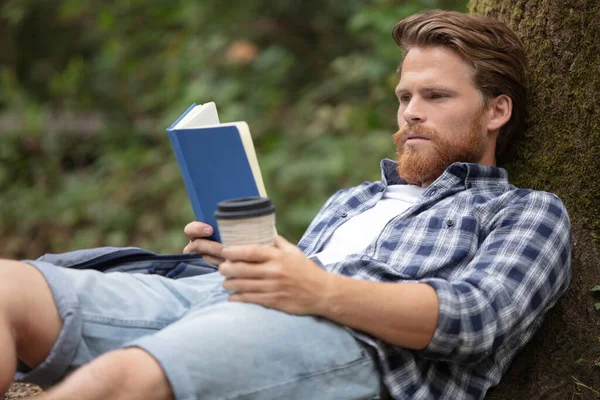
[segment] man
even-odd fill
[[[526,86],[525,58],[520,40],[501,22],[457,13],[436,11],[410,17],[396,24],[393,37],[405,51],[398,88],[397,162],[382,160],[382,180],[339,191],[323,206],[297,247],[279,237],[275,247],[241,246],[226,248],[207,240],[212,228],[195,221],[184,228],[190,240],[184,252],[197,252],[218,266],[221,272],[175,281],[156,276],[64,270],[42,262],[3,262],[0,266],[0,341],[1,389],[8,387],[19,359],[17,377],[49,385],[62,379],[70,370],[80,367],[47,394],[45,399],[284,399],[373,399],[388,395],[396,399],[480,399],[498,382],[516,353],[530,340],[544,316],[570,283],[570,227],[566,211],[558,197],[548,193],[516,188],[508,183],[506,171],[495,167],[496,153],[524,126]]]

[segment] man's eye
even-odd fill
[[[400,102],[406,102],[410,101],[411,98],[410,95],[406,95],[406,94],[404,95],[400,95],[399,98]]]
[[[442,95],[444,94],[438,93],[432,93],[430,96],[431,99],[440,99],[446,96]]]

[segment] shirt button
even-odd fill
[[[437,190],[435,189],[431,191],[429,195],[430,196],[434,196],[436,194]]]
[[[453,220],[449,219],[446,221],[446,225],[449,227],[453,227],[455,224]]]
[[[345,218],[349,215],[345,212],[343,212],[341,215],[342,218]]]

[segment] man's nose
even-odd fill
[[[407,105],[403,111],[402,116],[407,123],[424,122],[426,118],[421,106],[420,105],[418,99],[412,98]]]

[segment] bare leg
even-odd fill
[[[107,353],[75,371],[61,383],[39,398],[41,400],[102,400],[106,399],[117,400],[167,400],[173,398],[170,386],[160,366],[153,357],[143,350],[136,348],[128,348]]]
[[[0,259],[0,395],[4,394],[12,382],[18,358],[32,369],[42,362],[49,355],[62,327],[62,322],[51,291],[42,274],[30,264]],[[41,399],[81,400],[120,399],[166,400],[172,398],[170,386],[160,366],[153,357],[141,349],[132,348],[107,353],[75,371],[61,383],[45,394]]]
[[[16,369],[17,357],[30,367],[35,367],[46,358],[57,338],[62,326],[61,320],[50,289],[42,275],[33,267],[29,264],[6,260],[0,260],[0,394],[5,393],[13,378]]]
[[[6,392],[11,383],[16,367],[16,360],[17,360],[15,348],[16,346],[16,342],[12,332],[6,320],[0,316],[0,396]]]

